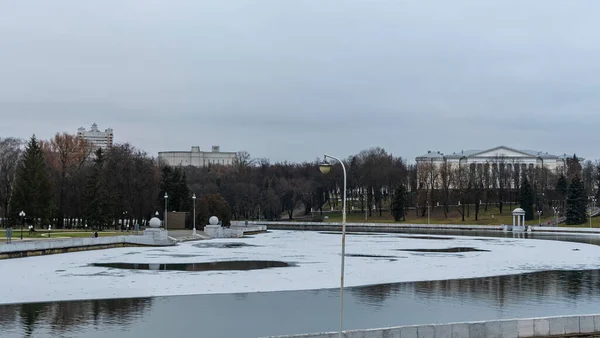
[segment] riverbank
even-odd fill
[[[351,232],[375,232],[388,233],[405,232],[408,230],[449,230],[474,231],[504,231],[504,225],[473,225],[451,224],[416,224],[394,223],[346,223],[346,231]],[[276,230],[326,231],[337,231],[341,230],[342,224],[338,222],[303,222],[263,221],[249,221],[247,225],[266,225],[269,229]],[[600,234],[600,228],[550,227],[528,226],[528,230],[535,232],[577,233],[594,234]],[[244,222],[232,222],[232,224],[244,224]]]

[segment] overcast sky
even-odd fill
[[[72,132],[96,122],[101,129],[114,128],[116,142],[129,142],[155,156],[159,150],[188,150],[195,144],[208,151],[212,145],[220,145],[223,151],[248,151],[252,156],[291,161],[313,160],[326,152],[342,158],[377,145],[410,161],[430,149],[450,153],[464,149],[485,149],[499,145],[600,158],[597,146],[600,112],[600,1],[507,1],[473,1],[231,0],[172,0],[20,1],[0,1],[0,136],[49,138],[57,132]]]

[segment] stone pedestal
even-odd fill
[[[143,235],[151,237],[153,240],[158,242],[163,241],[167,241],[168,239],[168,233],[166,230],[162,229],[150,228],[152,229],[148,229],[144,230]]]
[[[204,226],[204,232],[209,236],[213,238],[240,238],[244,236],[244,232],[241,230],[234,230],[221,227],[218,223],[217,217],[213,216],[209,219],[209,225]]]

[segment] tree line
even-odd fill
[[[172,167],[160,165],[156,158],[129,144],[117,144],[106,150],[97,149],[74,135],[62,133],[49,140],[39,140],[34,136],[25,141],[14,138],[0,138],[0,209],[4,226],[17,224],[22,221],[19,214],[22,210],[29,225],[63,228],[81,227],[85,224],[98,229],[147,220],[157,212],[162,215],[166,194],[168,211],[191,211],[196,202],[198,224],[205,224],[212,214],[226,221],[259,219],[268,220],[301,218],[320,220],[325,211],[340,211],[342,201],[343,173],[340,165],[334,163],[329,175],[322,175],[318,169],[320,159],[299,163],[280,162],[273,163],[263,158],[253,158],[246,152],[238,153],[232,166],[212,165],[204,167]],[[368,215],[389,213],[399,222],[412,210],[418,216],[424,217],[428,206],[439,205],[446,214],[453,209],[466,216],[473,212],[476,218],[480,208],[496,205],[502,213],[507,205],[520,205],[526,209],[528,219],[532,219],[534,211],[561,208],[573,224],[585,223],[585,210],[588,196],[599,194],[592,189],[600,183],[600,164],[589,161],[581,164],[575,155],[570,161],[567,170],[555,172],[543,167],[507,166],[502,159],[481,165],[452,166],[445,163],[438,166],[427,163],[411,164],[379,147],[364,150],[346,159],[348,211]]]
[[[580,224],[584,222],[588,203],[588,197],[599,197],[599,192],[594,187],[600,186],[600,162],[585,161],[582,166],[579,158],[574,154],[572,158],[567,159],[566,164],[553,170],[545,166],[526,165],[514,162],[504,157],[497,157],[485,163],[472,163],[465,165],[454,165],[448,162],[437,165],[432,162],[422,162],[417,165],[418,178],[409,189],[416,197],[414,206],[423,217],[429,205],[439,203],[446,215],[452,207],[462,215],[462,220],[472,212],[477,220],[480,208],[497,207],[500,213],[504,213],[507,205],[511,208],[510,213],[513,206],[520,206],[526,211],[526,220],[531,220],[538,211],[551,215],[555,210],[567,216],[578,215],[577,217],[568,217],[567,224]]]

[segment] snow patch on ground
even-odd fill
[[[49,301],[225,293],[236,293],[335,288],[339,287],[341,235],[302,231],[273,231],[250,238],[186,242],[175,247],[155,248],[123,248],[4,260],[0,261],[0,291],[0,304]],[[346,239],[346,246],[345,285],[350,286],[402,282],[493,276],[547,270],[600,269],[600,246],[586,244],[543,240],[495,238],[441,236],[439,240],[392,234],[350,235]],[[88,264],[114,262],[151,264],[174,263],[200,263],[229,260],[274,260],[294,263],[298,266],[248,271],[214,271],[198,272],[130,270],[93,267]],[[442,249],[454,247],[470,247],[490,252],[431,253],[400,251],[398,249]],[[217,245],[215,244],[235,243],[248,245]]]

